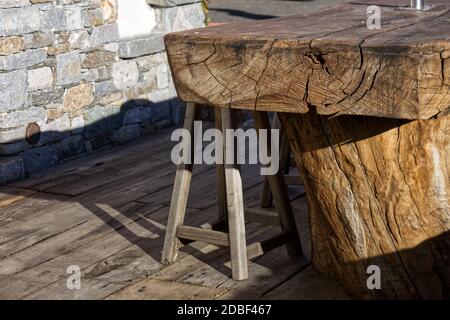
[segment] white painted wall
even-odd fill
[[[119,29],[119,33],[121,38],[131,37],[150,33],[156,26],[156,17],[154,9],[146,3],[146,0],[118,0],[118,17],[117,21]]]

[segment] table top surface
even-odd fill
[[[427,119],[447,111],[450,107],[450,0],[429,0],[425,3],[432,6],[430,10],[420,11],[399,9],[399,5],[406,4],[410,1],[363,0],[329,7],[313,13],[260,21],[230,24],[168,34],[165,39],[169,60],[177,91],[181,99],[187,101],[254,110],[302,113],[308,112],[313,105],[318,113],[326,115],[338,114],[365,115],[409,119]],[[380,9],[381,29],[369,29],[367,22],[373,11],[368,10],[368,6],[377,4]]]

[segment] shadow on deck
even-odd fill
[[[308,258],[288,257],[284,246],[250,262],[250,280],[241,282],[232,281],[228,263],[229,257],[226,250],[202,243],[195,242],[183,248],[177,263],[167,266],[159,264],[175,169],[170,156],[172,144],[170,140],[171,128],[132,143],[96,153],[35,175],[25,180],[0,188],[0,299],[260,299],[327,299],[348,298],[347,294],[335,283],[327,280],[313,271]],[[217,220],[215,168],[211,166],[198,166],[194,170],[187,220],[187,225],[198,226]],[[306,200],[302,187],[296,186],[289,189],[306,254],[310,253]],[[262,179],[257,166],[243,166],[244,193],[247,207],[258,207],[262,186]],[[249,222],[247,226],[248,243],[259,241],[280,231]],[[82,273],[80,290],[67,290],[68,266],[80,267]]]

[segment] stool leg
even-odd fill
[[[218,209],[220,221],[225,223],[228,221],[227,198],[226,192],[225,173],[225,168],[224,164],[216,164],[217,187]],[[219,108],[215,108],[215,125],[216,129],[222,131],[222,119],[221,112],[222,112]]]
[[[302,248],[290,200],[288,194],[287,187],[285,183],[283,173],[279,170],[275,175],[267,176],[272,193],[276,209],[280,218],[280,221],[283,231],[287,232],[289,236],[289,241],[287,245],[289,254],[294,255],[302,255]],[[260,112],[256,111],[254,114],[255,126],[258,130],[263,129],[270,129],[270,124],[266,112]],[[268,152],[271,153],[270,139],[268,145]]]
[[[290,168],[290,155],[291,151],[290,149],[288,140],[286,135],[282,133],[281,136],[280,160],[280,169],[282,169],[284,174],[289,174]]]
[[[244,280],[248,278],[248,264],[245,230],[244,207],[243,199],[242,182],[239,170],[235,164],[231,164],[225,163],[225,176],[227,200],[230,247],[231,256],[232,276],[233,280]],[[232,122],[230,108],[222,108],[222,126],[224,133],[228,129],[232,129]],[[226,159],[227,150],[233,146],[228,146],[225,142],[224,154]]]
[[[183,225],[186,209],[192,175],[192,171],[193,165],[191,160],[191,164],[182,164],[178,165],[171,200],[163,250],[162,257],[162,264],[170,264],[175,262],[178,255],[180,244],[176,236],[177,227]],[[189,130],[191,134],[191,143],[194,144],[193,133],[193,127],[197,106],[193,103],[188,103],[186,109],[184,124],[184,129]]]
[[[261,200],[261,207],[264,208],[271,208],[273,203],[273,198],[268,179],[269,178],[265,177],[263,186],[263,190]],[[272,123],[272,129],[281,129],[281,124],[277,113],[275,113]],[[280,157],[280,167],[282,165],[284,169],[284,164],[282,161],[281,163],[282,157]],[[280,154],[283,155],[284,151],[281,147],[281,151]],[[283,148],[284,144],[282,144]]]
[[[264,208],[271,208],[272,206],[273,200],[272,193],[270,189],[269,180],[268,182],[267,176],[264,180],[262,193],[261,202],[261,207]]]

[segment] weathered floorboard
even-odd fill
[[[285,300],[320,300],[324,299],[333,300],[346,300],[350,299],[349,295],[342,288],[338,283],[327,279],[321,276],[310,267],[309,267],[297,274],[293,277],[276,288],[275,288],[263,296],[262,299]]]
[[[175,167],[166,161],[170,155],[167,147],[150,156],[142,153],[142,147],[155,144],[144,140],[120,155],[112,149],[97,155],[103,165],[95,165],[97,157],[89,156],[85,161],[79,159],[76,166],[64,165],[64,169],[53,169],[53,176],[42,175],[20,183],[27,188],[16,187],[6,189],[5,196],[19,201],[12,201],[0,209],[0,240],[3,256],[0,260],[0,299],[84,299],[125,298],[160,299],[195,298],[214,299],[231,294],[250,292],[258,297],[271,290],[297,273],[310,262],[294,260],[288,256],[284,247],[274,250],[250,263],[250,281],[236,282],[232,280],[228,249],[221,249],[199,242],[194,242],[181,248],[179,261],[171,266],[160,265],[162,240],[168,213],[167,201],[170,197],[170,193]],[[190,204],[187,212],[186,223],[193,226],[199,226],[217,219],[217,207],[215,203],[216,175],[213,167],[199,166],[194,171],[194,179],[202,188],[194,188],[189,200]],[[111,181],[107,179],[77,196],[70,196],[46,192],[50,188],[58,186],[60,182],[76,181],[82,175],[93,181],[105,170],[123,172],[119,179]],[[297,186],[289,189],[300,233],[305,244],[305,252],[309,255],[309,239],[306,216],[306,205],[302,186]],[[257,175],[255,166],[242,166],[245,204],[251,207],[257,207],[259,203],[262,178]],[[249,244],[265,239],[280,232],[280,228],[269,228],[257,223],[249,223],[246,228]],[[77,265],[82,269],[81,290],[68,290],[66,286],[67,276],[66,270],[69,265]],[[125,158],[136,155],[133,161],[148,161],[146,168],[140,175]],[[148,288],[142,292],[138,292],[143,284]],[[168,132],[163,138],[169,140]]]

